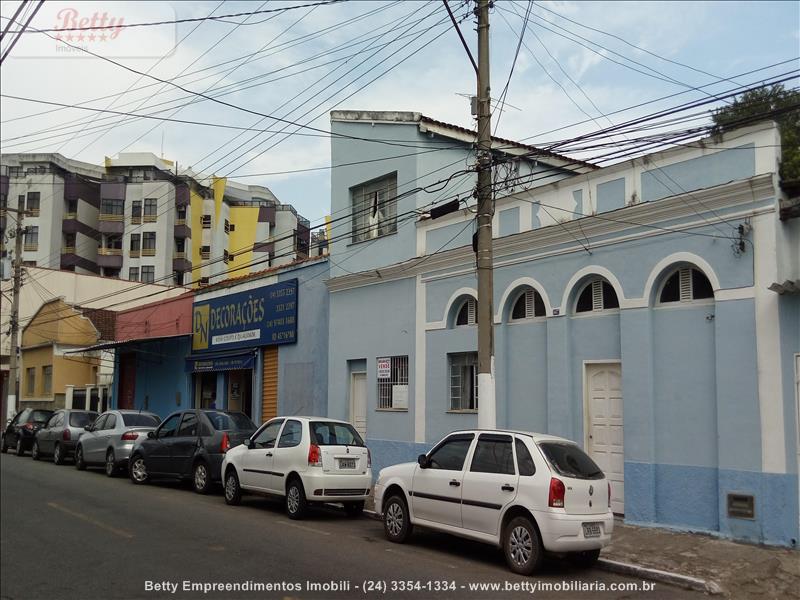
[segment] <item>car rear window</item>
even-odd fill
[[[204,412],[214,428],[219,431],[254,431],[256,428],[255,424],[243,413],[228,413],[212,411]]]
[[[365,446],[364,442],[358,433],[350,424],[333,422],[310,422],[311,439],[312,443],[319,445],[334,445]]]
[[[127,414],[123,413],[122,418],[123,422],[126,427],[157,427],[160,423],[160,419],[158,416],[149,414]]]
[[[84,427],[94,422],[97,418],[98,414],[93,412],[71,412],[69,419],[69,425],[72,427]]]
[[[53,413],[52,411],[34,410],[29,420],[38,423],[46,423],[52,415]]]
[[[597,464],[575,444],[555,442],[541,442],[539,446],[557,473],[565,477],[581,479],[602,479],[604,474]]]

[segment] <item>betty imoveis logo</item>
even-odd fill
[[[121,34],[125,20],[124,16],[115,15],[104,10],[96,10],[91,13],[81,13],[75,6],[61,9],[57,14],[57,20],[54,26],[56,31],[54,36],[57,41],[84,43],[101,43],[116,39]]]

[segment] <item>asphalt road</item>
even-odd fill
[[[688,598],[702,595],[658,584],[652,592],[641,591],[642,582],[597,570],[581,570],[557,561],[547,562],[542,572],[531,578],[518,577],[507,570],[500,552],[488,546],[418,529],[407,545],[395,545],[384,539],[381,523],[368,518],[349,520],[338,508],[318,508],[304,522],[289,521],[278,501],[247,495],[239,508],[226,506],[220,492],[202,497],[177,482],[136,487],[125,478],[109,479],[100,471],[77,472],[71,465],[61,466],[6,454],[0,460],[0,595],[3,600],[41,599],[226,598],[448,598]],[[182,591],[183,581],[204,584],[264,583],[276,586],[270,591],[232,590]],[[573,588],[560,591],[520,591],[523,585],[532,586],[543,583],[565,584]],[[470,584],[518,585],[518,591],[470,590]],[[393,586],[427,586],[429,582],[446,582],[446,589],[394,590]],[[620,583],[640,585],[639,591],[596,591]],[[177,592],[147,588],[147,582],[177,584]],[[308,584],[340,584],[340,591],[310,590]],[[364,590],[365,582],[383,582],[387,591]],[[579,592],[580,586],[596,586],[594,591]]]

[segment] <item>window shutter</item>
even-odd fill
[[[534,315],[534,290],[530,289],[525,291],[525,318],[532,318]]]
[[[598,311],[603,310],[603,303],[602,282],[601,280],[597,280],[592,282],[592,311]]]
[[[692,288],[691,268],[681,268],[679,272],[679,278],[680,300],[682,302],[689,302],[693,299]]]
[[[476,323],[476,301],[471,297],[468,301],[468,324],[472,325]]]

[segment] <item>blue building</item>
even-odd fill
[[[494,150],[503,161],[493,223],[496,410],[498,427],[551,433],[576,440],[596,459],[613,483],[613,509],[629,522],[711,532],[742,539],[796,546],[798,539],[798,374],[800,362],[800,219],[779,219],[782,194],[777,181],[780,141],[776,127],[762,123],[705,144],[692,144],[600,169],[507,140],[494,140]],[[333,111],[332,136],[332,234],[330,247],[328,385],[328,415],[351,420],[365,433],[377,467],[412,459],[451,430],[477,426],[477,284],[472,246],[475,173],[466,168],[474,159],[475,133],[412,113]],[[432,207],[458,199],[459,209],[437,219],[429,218]]]

